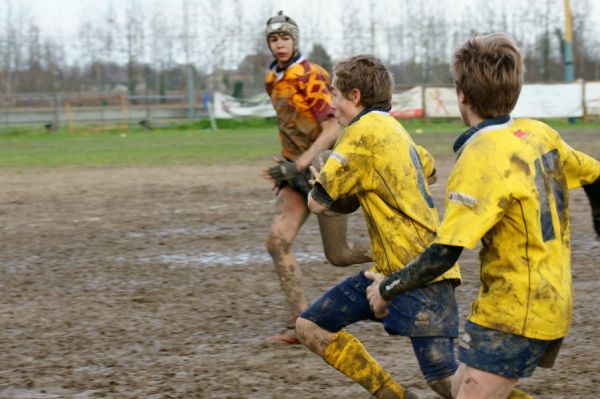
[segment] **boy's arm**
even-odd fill
[[[585,153],[576,150],[569,146],[564,140],[560,139],[558,147],[565,171],[569,190],[580,187],[582,187],[585,191],[591,204],[594,227],[599,237],[600,235],[600,162]]]
[[[600,162],[589,155],[574,149],[561,139],[559,141],[558,148],[561,160],[562,160],[565,173],[567,179],[568,189],[570,190],[592,184],[600,177]]]
[[[311,166],[311,172],[313,176],[314,185],[308,196],[308,205],[310,210],[315,213],[325,213],[329,211],[346,214],[355,211],[360,206],[356,195],[359,190],[359,183],[366,171],[365,164],[369,158],[369,152],[362,146],[358,147],[356,143],[360,143],[361,132],[347,130],[336,145],[335,150],[329,153],[320,170],[317,169],[321,163]]]
[[[307,107],[314,117],[321,124],[321,133],[308,149],[295,162],[297,170],[302,171],[309,167],[313,160],[324,150],[331,149],[340,135],[340,128],[334,116],[334,110],[332,106],[332,97],[328,87],[329,78],[326,71],[317,68],[312,70],[304,77],[308,80],[303,88],[305,95],[303,106]]]
[[[420,287],[446,272],[454,265],[462,253],[463,247],[438,244],[433,244],[424,251],[424,252],[411,262],[404,268],[386,278],[380,288],[380,293],[382,298],[389,301],[394,297],[403,292]]]
[[[585,192],[589,199],[592,210],[592,214],[594,226],[597,235],[600,236],[600,177],[595,182],[588,185],[584,185],[583,188]]]
[[[312,144],[295,162],[296,167],[298,171],[303,171],[309,166],[319,153],[323,151],[331,148],[338,138],[340,133],[340,129],[336,119],[331,117],[321,122],[322,132]]]
[[[380,277],[376,274],[371,272],[364,273],[366,277],[374,281],[372,285],[367,288],[367,296],[373,309],[378,316],[383,316],[388,303],[396,296],[403,292],[420,287],[446,272],[454,265],[462,253],[463,247],[440,244],[433,244],[420,255],[401,270],[385,278]]]
[[[260,175],[265,178],[274,180],[276,184],[280,181],[293,179],[299,173],[303,171],[311,164],[318,154],[327,149],[331,148],[337,139],[340,131],[337,122],[335,118],[329,118],[322,122],[322,132],[312,145],[295,161],[288,161],[280,156],[273,159],[277,163],[269,168],[262,170]]]
[[[308,207],[311,212],[317,214],[323,214],[327,216],[333,216],[337,214],[348,214],[357,210],[360,206],[358,199],[354,196],[340,198],[334,202],[320,183],[316,182],[309,194],[308,199]]]

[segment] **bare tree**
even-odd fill
[[[18,72],[24,68],[24,61],[26,57],[24,53],[26,48],[23,44],[26,44],[28,37],[27,30],[31,23],[31,15],[29,10],[21,3],[14,3],[10,0],[5,0],[5,5],[0,8],[0,12],[4,12],[4,22],[2,44],[0,52],[2,55],[2,63],[0,75],[0,85],[1,89],[5,94],[9,94],[18,89],[19,83],[19,77]]]
[[[134,93],[141,79],[141,71],[138,65],[143,61],[144,53],[144,41],[145,37],[144,20],[144,13],[138,0],[129,0],[126,12],[125,22],[126,36],[127,69],[128,85],[128,89],[130,93]]]
[[[155,90],[161,95],[166,95],[166,70],[172,67],[173,63],[174,36],[170,33],[175,30],[169,23],[168,19],[164,18],[165,10],[163,4],[156,2],[150,22],[149,30],[150,42],[151,64],[154,68],[156,72],[155,84]]]

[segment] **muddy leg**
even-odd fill
[[[292,243],[309,214],[305,201],[302,195],[289,187],[283,187],[279,193],[277,199],[276,211],[266,243],[267,248],[272,258],[282,288],[290,307],[292,319],[298,316],[307,306],[302,285],[302,279],[301,272],[292,250]]]
[[[511,393],[518,382],[517,378],[509,378],[480,370],[470,367],[461,362],[457,371],[452,380],[452,389],[453,397],[457,399],[480,399],[484,398],[503,399],[508,398]]]
[[[333,333],[326,331],[310,320],[299,318],[296,323],[296,330],[300,341],[312,351],[323,358],[327,363],[354,381],[362,386],[376,398],[381,399],[417,399],[414,395],[407,391],[406,388],[394,381],[388,372],[384,370],[357,339],[349,333],[343,330]]]
[[[325,255],[329,262],[336,266],[345,266],[367,262],[371,261],[370,250],[368,245],[363,245],[349,244],[347,238],[347,216],[343,215],[337,216],[331,216],[317,215],[318,219]]]

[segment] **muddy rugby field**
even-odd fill
[[[18,171],[0,170],[0,398],[307,398],[366,398],[370,395],[302,347],[267,343],[265,338],[278,332],[288,314],[264,242],[274,207],[269,185],[257,175],[264,163],[245,165],[146,167],[59,168]],[[587,200],[582,190],[575,190],[571,198],[572,239],[575,304],[573,325],[553,370],[539,369],[520,386],[538,398],[600,398],[600,304],[597,291],[600,286],[600,243],[594,235]],[[360,323],[349,328],[397,380],[412,388],[423,398],[435,398],[420,375],[408,338],[389,338],[377,323]],[[305,288],[310,299],[366,265],[343,268],[331,267],[323,256],[315,217],[309,218],[294,247],[303,269]],[[469,250],[461,258],[463,285],[456,290],[463,320],[479,287],[477,253]],[[438,158],[439,181],[432,188],[437,205],[443,204],[443,193],[452,157]],[[368,239],[360,211],[350,216],[351,236]]]

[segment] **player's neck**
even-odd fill
[[[468,126],[472,127],[477,125],[485,120],[486,119],[482,117],[478,114],[469,108],[467,110],[467,116],[468,120],[466,121]]]

